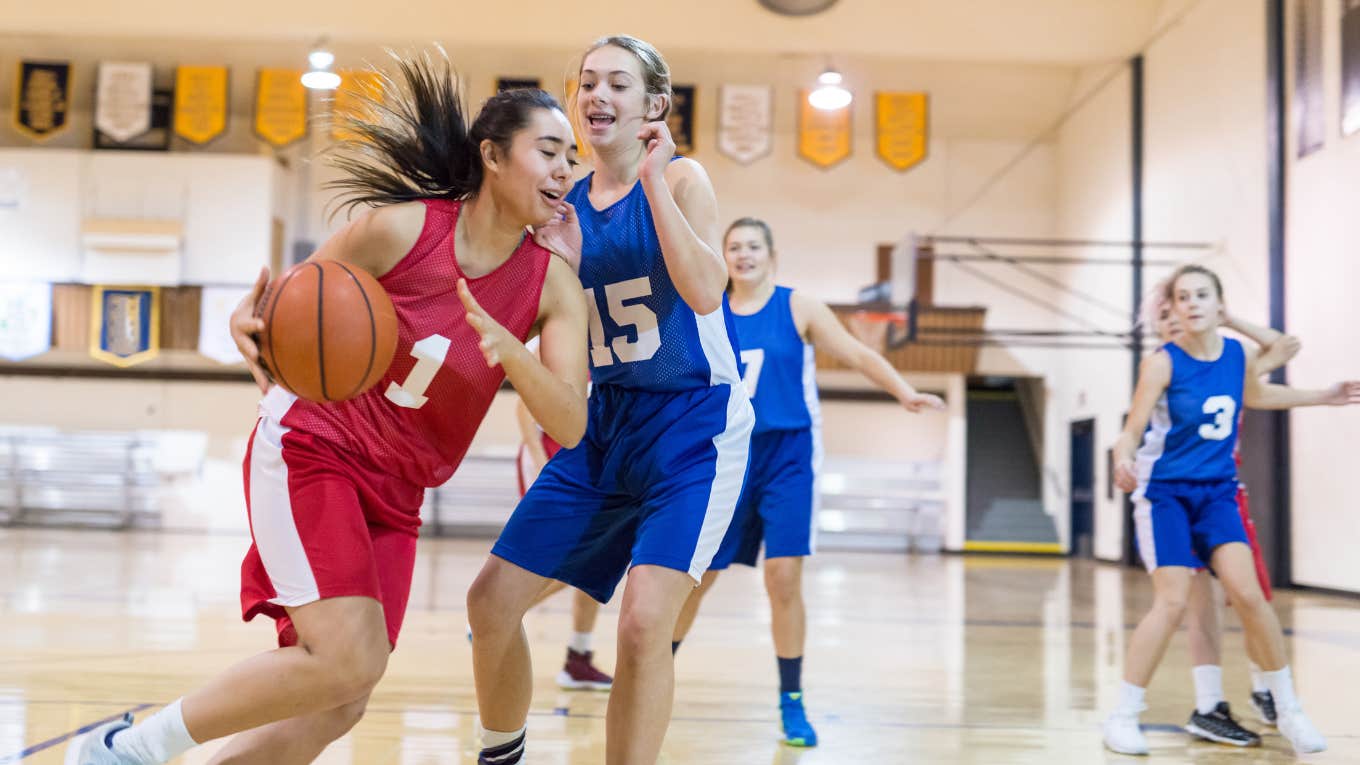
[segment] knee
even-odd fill
[[[504,599],[498,596],[493,578],[484,571],[474,581],[467,593],[466,600],[468,623],[474,635],[485,635],[500,631],[517,622],[515,614],[505,606]]]
[[[336,697],[346,709],[362,699],[365,703],[359,706],[357,713],[361,716],[368,697],[384,675],[390,653],[390,647],[385,638],[381,644],[373,644],[342,652],[332,664],[336,689]]]
[[[370,696],[366,694],[359,699],[332,710],[325,715],[325,728],[330,740],[335,740],[345,735],[363,718]]]
[[[1229,588],[1229,597],[1234,609],[1240,612],[1252,612],[1267,607],[1267,603],[1261,590],[1258,586],[1249,586],[1247,587],[1237,587]]]
[[[1160,609],[1173,625],[1179,625],[1186,614],[1188,599],[1186,593],[1176,592],[1158,593],[1154,600],[1154,608]]]
[[[784,565],[767,561],[765,569],[765,581],[767,592],[772,602],[782,605],[790,605],[801,599],[801,573],[795,565]]]
[[[657,646],[664,646],[668,649],[674,624],[667,620],[659,608],[648,606],[633,607],[620,614],[618,630],[618,645],[617,650],[620,661],[626,661],[643,655],[650,649]]]

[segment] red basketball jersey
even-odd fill
[[[457,279],[464,278],[454,253],[454,230],[462,202],[426,200],[426,218],[420,238],[410,252],[380,280],[395,306],[399,337],[394,359],[386,375],[370,391],[344,402],[320,403],[299,399],[275,385],[262,403],[262,411],[291,430],[307,433],[333,446],[349,464],[425,487],[439,486],[455,473],[505,376],[502,367],[489,368],[480,349],[480,336],[465,322],[466,312],[457,294]],[[550,253],[527,236],[512,256],[492,273],[468,281],[471,292],[486,311],[522,342],[526,339],[536,319]]]

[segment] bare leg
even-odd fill
[[[694,588],[695,582],[687,573],[652,565],[639,565],[630,570],[621,608],[618,635],[618,658],[615,682],[608,706],[606,725],[606,761],[608,765],[643,765],[656,762],[670,721],[674,687],[674,665],[669,643],[682,607]]]
[[[366,697],[336,709],[281,721],[238,734],[210,760],[209,765],[248,765],[267,761],[271,765],[306,765],[314,761],[327,746],[347,733],[362,717],[368,701]]]
[[[1181,566],[1164,566],[1153,570],[1152,577],[1155,591],[1153,606],[1140,622],[1130,639],[1126,661],[1124,680],[1130,684],[1142,688],[1147,686],[1156,667],[1160,663],[1170,639],[1182,621],[1186,607],[1192,570]]]
[[[574,593],[573,610],[573,630],[578,633],[590,633],[594,631],[601,605],[592,597],[579,590]]]
[[[475,638],[472,643],[474,672],[479,713],[483,727],[491,731],[512,732],[524,727],[532,695],[532,670],[528,645],[522,627],[523,615],[544,589],[546,579],[494,555],[489,558],[468,591],[467,599],[468,617]]]
[[[713,585],[720,574],[721,570],[709,570],[704,573],[700,585],[692,591],[686,600],[677,621],[672,638],[672,642],[679,642],[683,640],[691,629],[697,615],[700,604],[703,598]]]
[[[1275,611],[1265,599],[1257,578],[1250,549],[1243,543],[1231,543],[1219,546],[1212,555],[1213,564],[1234,608],[1242,622],[1248,638],[1249,654],[1256,653],[1258,665],[1265,671],[1277,671],[1288,664],[1282,631]]]
[[[804,557],[779,557],[764,560],[764,577],[772,615],[772,632],[776,655],[781,658],[796,658],[803,656],[806,630],[806,612],[802,595],[801,582]]]

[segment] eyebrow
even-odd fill
[[[606,73],[610,75],[618,75],[633,76],[632,73],[626,70],[614,70]],[[583,69],[581,73],[583,74],[590,73],[598,76],[599,73],[591,69]]]

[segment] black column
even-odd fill
[[[1131,255],[1132,263],[1131,318],[1132,332],[1131,339],[1132,363],[1131,372],[1132,386],[1136,386],[1143,355],[1143,336],[1140,313],[1144,290],[1143,281],[1143,238],[1144,92],[1144,58],[1140,55],[1130,59],[1131,208]],[[1124,506],[1124,560],[1128,565],[1140,566],[1136,546],[1131,504],[1126,496]]]
[[[1267,193],[1269,308],[1272,327],[1285,331],[1285,307],[1286,142],[1285,32],[1285,0],[1267,0],[1266,5]],[[1275,584],[1287,586],[1292,583],[1291,538],[1291,460],[1289,418],[1287,411],[1270,412],[1271,428],[1270,440],[1274,466],[1273,479],[1275,534],[1274,544],[1263,552],[1267,557]],[[1281,368],[1272,374],[1271,381],[1279,383],[1286,382],[1285,370]]]

